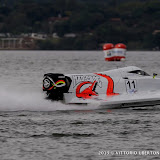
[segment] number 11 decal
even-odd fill
[[[129,93],[133,93],[137,92],[137,81],[135,80],[127,80],[126,82],[125,80],[126,87],[126,91]]]

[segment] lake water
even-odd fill
[[[65,73],[82,73],[103,71],[120,67],[133,65],[141,68],[150,74],[156,73],[160,75],[160,52],[127,52],[127,57],[125,62],[105,62],[103,52],[101,51],[0,51],[0,112],[0,160],[84,160],[114,159],[131,160],[140,159],[145,160],[156,159],[160,159],[160,106],[142,108],[114,109],[98,109],[97,106],[86,106],[66,105],[59,102],[53,102],[46,100],[42,90],[42,83],[43,75],[48,72]]]

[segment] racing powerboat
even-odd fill
[[[96,103],[102,106],[113,107],[111,108],[124,107],[143,106],[160,104],[160,78],[156,77],[156,74],[150,75],[141,69],[137,67],[133,66],[128,66],[130,67],[119,68],[107,71],[94,73],[76,74],[68,74],[52,73],[48,73],[44,75],[43,84],[43,91],[46,92],[47,98],[54,100],[61,100],[67,104],[92,104]]]

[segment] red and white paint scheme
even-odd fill
[[[151,76],[141,69],[137,67],[133,66],[128,67],[120,68],[102,72],[91,73],[79,74],[71,74],[49,73],[44,75],[43,84],[43,89],[47,94],[48,98],[54,100],[60,100],[67,104],[93,104],[97,103],[101,106],[104,106],[109,108],[113,108],[119,106],[123,107],[128,106],[136,106],[151,105],[160,104],[160,78],[156,77],[156,73]]]
[[[126,54],[126,45],[122,44],[124,43],[119,43],[114,46],[112,43],[108,43],[103,45],[104,56],[106,61],[121,61],[125,60]]]

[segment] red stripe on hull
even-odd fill
[[[105,78],[108,80],[108,85],[106,93],[107,96],[119,95],[119,93],[114,93],[114,83],[111,77],[104,74],[94,73]]]

